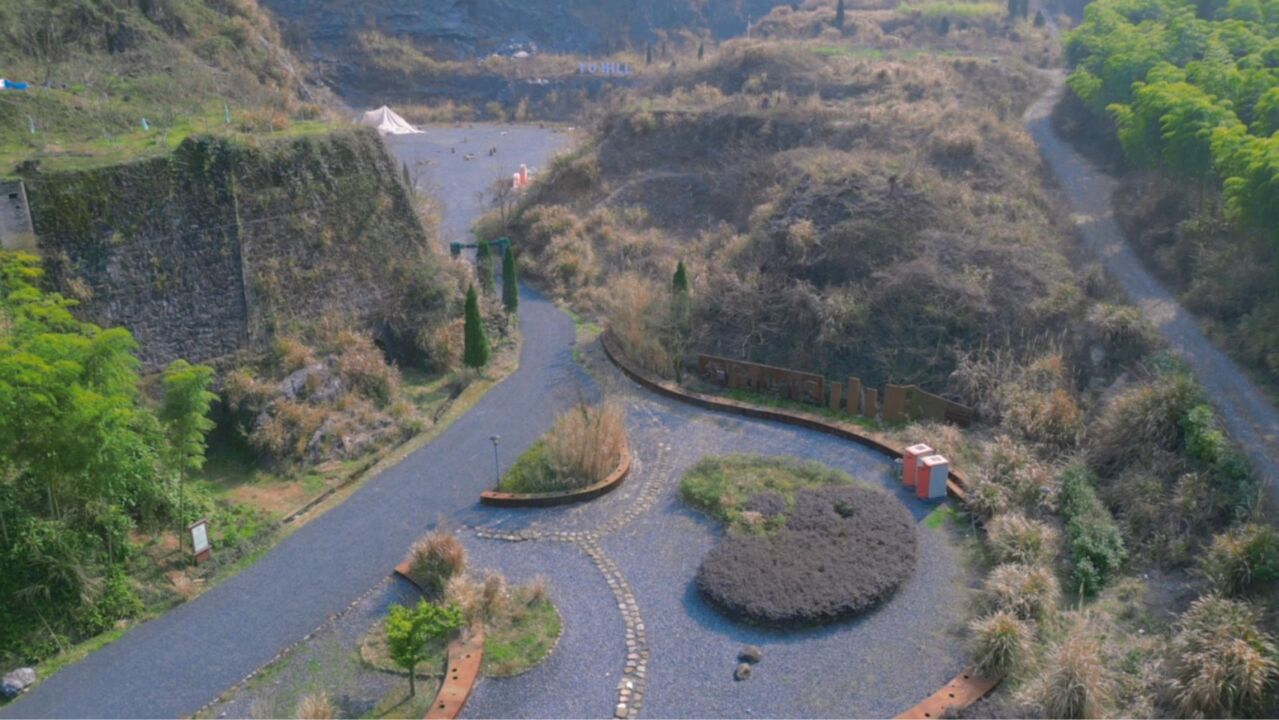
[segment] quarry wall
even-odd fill
[[[187,138],[172,155],[107,168],[31,176],[26,183],[34,228],[48,276],[55,289],[79,301],[78,316],[101,325],[127,327],[138,341],[144,369],[154,370],[179,357],[204,363],[224,358],[324,317],[368,325],[388,313],[401,287],[399,272],[429,254],[426,236],[393,163],[373,130],[356,129],[283,139],[252,147],[216,137]]]

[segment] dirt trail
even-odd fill
[[[1099,257],[1107,271],[1118,280],[1134,304],[1140,307],[1174,351],[1189,366],[1220,413],[1227,431],[1244,449],[1266,486],[1271,503],[1279,505],[1279,413],[1243,371],[1205,336],[1192,317],[1147,270],[1127,242],[1114,217],[1110,202],[1117,182],[1073,150],[1053,129],[1049,115],[1064,89],[1064,71],[1050,71],[1053,88],[1028,109],[1024,118],[1028,129],[1058,181],[1072,211],[1072,217],[1085,246]]]

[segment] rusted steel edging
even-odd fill
[[[425,718],[453,720],[460,714],[478,679],[483,654],[484,632],[482,624],[476,624],[467,638],[455,640],[449,644],[446,674],[436,697],[428,709]],[[394,573],[400,576],[420,591],[425,591],[409,574],[410,563],[407,559],[394,566]]]
[[[618,467],[601,481],[577,490],[536,493],[510,493],[495,491],[485,491],[480,495],[481,504],[504,507],[549,507],[590,500],[610,492],[620,485],[627,476],[631,467],[632,459],[628,445],[624,440]]]
[[[760,407],[732,400],[710,396],[674,387],[639,370],[631,367],[620,359],[624,356],[619,349],[613,346],[607,331],[600,336],[600,341],[607,357],[632,380],[649,390],[674,399],[706,409],[794,425],[849,440],[868,447],[896,459],[902,458],[902,452],[879,435],[842,424],[835,424],[815,416]],[[948,494],[961,502],[965,501],[966,480],[962,473],[952,468],[949,472],[947,486]]]
[[[739,402],[684,390],[666,383],[630,366],[622,360],[624,356],[619,349],[613,346],[606,330],[599,338],[608,359],[633,381],[655,393],[706,409],[795,425],[852,441],[899,460],[903,453],[881,436],[844,425],[837,425],[815,416],[763,408]],[[970,666],[924,701],[900,714],[897,718],[917,720],[929,720],[942,717],[946,711],[966,707],[985,696],[1000,682],[1001,678],[979,677]],[[962,473],[951,468],[948,476],[947,487],[948,495],[965,504],[966,480]]]
[[[425,715],[426,720],[452,720],[458,717],[473,690],[478,678],[482,662],[485,634],[482,624],[476,624],[468,638],[455,640],[449,646],[446,673],[436,697]]]

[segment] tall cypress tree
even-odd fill
[[[699,61],[704,59],[705,53],[705,45],[703,40],[699,45],[697,55]]]
[[[844,0],[837,0],[836,13],[834,22],[834,26],[842,29],[845,21],[845,4]]]
[[[486,294],[491,294],[495,289],[494,261],[491,246],[488,240],[479,240],[476,257],[476,269],[481,290]]]
[[[410,197],[415,194],[415,189],[407,162],[402,165],[402,174],[406,190],[410,193]]]
[[[515,312],[518,307],[518,275],[515,255],[510,242],[508,240],[503,257],[503,303],[507,312]]]
[[[690,290],[690,286],[685,266],[682,261],[679,261],[672,280],[672,288],[673,292],[687,294]]]
[[[484,366],[489,360],[490,350],[484,329],[478,305],[478,296],[473,286],[469,286],[465,303],[464,338],[464,354],[463,361],[465,366],[478,369]]]
[[[653,61],[653,53],[651,45],[646,45],[645,56],[645,65],[651,65]]]
[[[672,285],[670,329],[664,342],[671,355],[676,382],[682,382],[683,364],[684,355],[691,338],[692,308],[689,279],[683,262],[679,261],[672,279]]]

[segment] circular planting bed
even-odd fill
[[[822,624],[868,611],[888,599],[916,568],[916,542],[913,518],[901,504],[882,490],[856,483],[849,475],[816,464],[776,458],[731,456],[704,460],[689,472],[680,489],[687,502],[728,523],[728,535],[703,558],[697,574],[697,587],[712,604],[735,619],[772,626]]]

